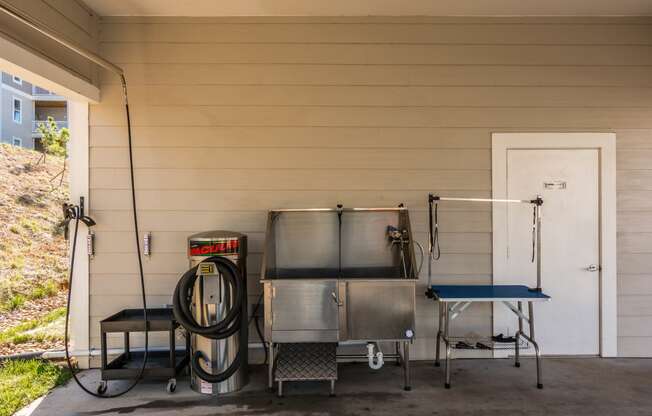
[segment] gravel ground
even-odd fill
[[[60,292],[55,296],[26,302],[21,308],[0,315],[0,332],[4,331],[17,325],[22,322],[40,317],[57,308],[65,305],[66,299],[66,292]]]

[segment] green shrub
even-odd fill
[[[26,298],[21,294],[17,294],[10,298],[8,304],[8,309],[10,310],[14,310],[19,308],[23,306],[26,301]]]
[[[29,230],[33,233],[40,231],[40,227],[37,221],[28,219],[23,217],[20,221],[20,225],[25,229]]]
[[[31,299],[39,299],[48,297],[53,296],[58,293],[59,288],[57,283],[53,280],[49,280],[43,284],[37,287],[32,291],[29,297]]]

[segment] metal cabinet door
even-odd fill
[[[338,281],[320,281],[276,281],[272,283],[272,291],[271,295],[272,301],[272,338],[274,342],[334,342],[338,341],[339,315],[337,299],[338,287]]]
[[[415,280],[407,280],[403,282],[392,281],[386,282],[379,280],[377,281],[346,281],[346,296],[344,300],[346,311],[346,329],[342,328],[347,340],[399,340],[410,339],[414,333],[415,319]]]

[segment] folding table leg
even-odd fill
[[[435,366],[438,367],[440,366],[440,345],[442,333],[443,311],[443,302],[438,301],[438,325],[436,339],[436,346],[435,344],[436,349]]]
[[[445,378],[445,388],[451,388],[451,348],[449,340],[450,315],[448,305],[447,303],[444,303],[445,316],[444,343],[445,341],[446,351]]]
[[[515,337],[515,367],[520,367],[520,363],[519,338],[520,334],[522,334],[523,330],[523,321],[521,317],[522,316],[518,316],[518,330]],[[517,303],[518,311],[522,313],[522,303],[523,302],[519,301]]]
[[[542,389],[543,385],[541,381],[541,356],[540,349],[535,339],[534,323],[533,302],[528,302],[529,318],[529,329],[531,341],[535,349],[536,358],[537,378],[537,388]]]

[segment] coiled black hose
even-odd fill
[[[184,273],[176,286],[173,297],[173,311],[176,319],[188,332],[200,335],[214,340],[225,339],[239,332],[242,325],[242,306],[243,300],[246,295],[243,279],[236,264],[227,258],[220,256],[214,256],[202,261],[215,263],[225,283],[225,293],[232,294],[232,300],[223,319],[215,324],[206,326],[200,325],[195,319],[191,310],[193,288],[197,278],[197,270],[199,265],[193,267]],[[191,357],[190,364],[192,369],[202,380],[212,383],[216,383],[224,381],[233,375],[242,364],[241,347],[229,367],[224,371],[218,374],[212,374],[203,370],[199,362],[202,358],[202,354],[198,351]]]

